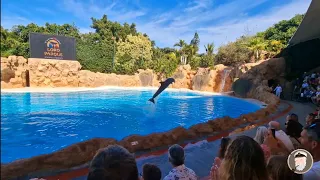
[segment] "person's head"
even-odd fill
[[[220,180],[227,180],[231,179],[244,180],[253,179],[266,180],[268,179],[267,174],[265,159],[263,151],[259,144],[253,139],[247,136],[238,136],[229,145],[224,158],[219,169],[219,174]]]
[[[270,121],[269,124],[269,129],[281,130],[280,129],[280,123],[276,121]]]
[[[306,125],[311,125],[314,121],[316,117],[316,115],[312,113],[311,113],[307,115],[306,120]]]
[[[302,180],[303,178],[303,176],[299,174],[294,173],[288,166],[287,161],[287,156],[277,155],[273,156],[271,156],[268,162],[267,167],[268,173],[271,180],[283,180],[287,179],[294,180]]]
[[[298,122],[296,121],[290,120],[285,124],[286,126],[286,134],[292,137],[299,138],[301,134],[303,126]]]
[[[174,145],[173,145],[169,148],[168,152],[169,162],[175,167],[179,166],[184,164],[185,157],[184,152],[184,150],[180,145],[176,144]]]
[[[222,159],[223,159],[228,146],[231,140],[229,137],[223,137],[221,140],[219,152],[219,158]]]
[[[156,165],[150,164],[145,164],[143,167],[142,179],[145,180],[161,180],[161,170]]]
[[[287,115],[286,120],[287,121],[291,120],[298,121],[298,115],[294,113],[290,113],[292,114]]]
[[[268,131],[268,129],[264,126],[259,126],[257,129],[256,134],[254,138],[254,140],[258,142],[259,144],[263,144],[265,136],[267,135]]]
[[[315,159],[317,155],[317,158],[320,158],[319,155],[320,157],[320,123],[318,122],[305,127],[301,133],[300,141],[303,148],[310,152],[314,157]]]
[[[303,152],[299,152],[295,154],[294,155],[295,166],[296,170],[301,171],[306,167],[307,155],[307,154]]]
[[[124,148],[116,145],[113,145],[99,150],[91,162],[89,169],[89,173],[87,179],[90,180],[100,179],[101,180],[107,180],[111,179],[116,180],[139,180],[138,170],[134,156],[130,152]]]

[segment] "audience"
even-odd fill
[[[116,145],[112,145],[98,151],[91,162],[89,169],[89,173],[87,179],[90,180],[139,180],[138,169],[136,163],[135,158],[129,151],[122,147]]]
[[[269,123],[269,130],[274,129],[275,131],[275,137],[279,142],[280,140],[282,144],[286,147],[288,151],[290,151],[294,150],[294,148],[293,144],[290,139],[288,135],[283,131],[280,128],[280,123],[276,121],[272,121],[270,122]]]
[[[302,77],[301,77],[303,82],[304,83],[300,84],[299,83],[300,80],[294,82],[294,86],[295,86],[293,94],[294,94],[295,90],[299,88],[300,90],[300,97],[305,101],[310,101],[317,105],[320,105],[320,74],[318,73],[313,73],[308,75],[307,73],[304,73]]]
[[[262,144],[263,144],[265,136],[267,135],[268,131],[268,129],[267,128],[263,126],[259,126],[257,129],[256,136],[255,134],[254,140],[261,145]]]
[[[141,176],[141,180],[161,180],[161,171],[156,165],[150,164],[145,164],[143,167],[143,172]]]
[[[276,121],[269,122],[268,127],[258,126],[254,139],[247,136],[239,136],[232,140],[228,137],[222,137],[218,154],[214,161],[210,173],[211,180],[270,180],[283,180],[287,179],[294,180],[307,180],[320,179],[320,123],[317,115],[319,110],[315,113],[310,113],[306,118],[306,126],[305,128],[299,123],[297,115],[292,113],[286,117],[285,132],[280,128],[280,123]],[[134,156],[121,146],[113,145],[98,151],[91,162],[89,169],[88,180],[139,180],[139,175],[137,165]],[[168,154],[169,161],[173,168],[163,180],[194,180],[198,179],[195,172],[184,165],[185,159],[185,153],[183,148],[176,144],[169,147]],[[307,150],[312,154],[314,162],[312,168],[306,173],[302,175],[297,174],[290,170],[287,164],[288,154],[299,147]],[[156,165],[150,164],[145,164],[142,168],[141,180],[160,180],[162,176],[161,170]]]
[[[313,124],[311,123],[315,122],[316,119],[316,115],[312,113],[308,114],[308,116],[306,118],[306,124],[307,126]]]
[[[218,172],[211,172],[211,179],[216,180],[229,180],[233,179],[242,180],[248,180],[252,179],[261,180],[267,180],[268,178],[266,167],[266,163],[265,161],[264,154],[260,146],[253,138],[246,136],[238,136],[232,141],[228,147],[224,158]]]
[[[225,153],[229,144],[231,140],[231,139],[227,137],[223,137],[221,140],[220,146],[218,154],[218,157],[215,158],[214,161],[213,165],[212,165],[210,173],[211,173],[215,171],[217,172],[225,155]]]
[[[297,139],[300,138],[300,135],[302,131],[303,126],[298,122],[293,120],[290,120],[285,123],[286,129],[286,133],[289,137],[294,147],[294,149],[298,149],[300,146],[300,141]]]
[[[310,125],[304,128],[305,129],[301,132],[301,136],[300,140],[302,147],[308,151],[312,154],[314,163],[313,164],[312,168],[305,174],[304,175],[304,179],[308,180],[319,179],[320,179],[320,123],[314,123]]]
[[[180,146],[176,144],[170,147],[168,151],[169,162],[172,164],[173,168],[169,173],[164,179],[165,180],[196,180],[197,178],[197,177],[194,171],[188,168],[184,165],[185,158],[184,149]]]
[[[270,179],[271,180],[301,180],[303,179],[302,175],[294,173],[293,170],[292,172],[288,166],[287,161],[288,156],[276,155],[270,158],[267,165],[267,169]]]

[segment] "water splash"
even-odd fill
[[[229,69],[224,69],[223,72],[222,85],[221,83],[220,93],[223,92],[225,85],[226,80],[227,78],[230,74],[231,70]]]

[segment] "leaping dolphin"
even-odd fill
[[[154,99],[163,91],[171,84],[175,82],[175,79],[173,78],[169,78],[167,79],[163,82],[160,82],[160,84],[161,84],[159,88],[156,92],[151,99],[149,99],[150,102],[155,103]]]

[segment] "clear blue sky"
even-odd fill
[[[121,22],[136,23],[138,31],[148,34],[158,47],[172,47],[179,39],[183,39],[189,42],[193,36],[194,32],[198,31],[200,38],[200,51],[203,51],[203,45],[209,43],[214,42],[217,47],[230,41],[232,41],[244,34],[253,34],[258,31],[262,31],[280,20],[292,18],[296,14],[300,14],[306,12],[311,0],[160,0],[57,0],[53,1],[41,0],[2,0],[1,25],[8,29],[14,25],[21,24],[25,25],[32,22],[42,25],[46,22],[59,24],[68,23],[75,23],[82,33],[93,31],[90,27],[91,23],[90,17],[101,18],[103,14],[106,14],[110,20]]]

